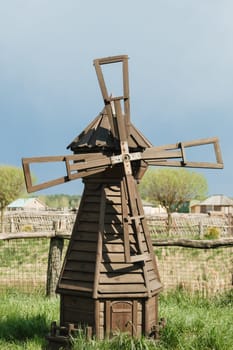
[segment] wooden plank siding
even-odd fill
[[[87,181],[82,200],[82,203],[72,235],[69,247],[58,286],[58,291],[71,290],[93,292],[96,297],[104,297],[104,295],[123,295],[127,294],[144,295],[160,288],[159,278],[155,270],[152,256],[154,253],[150,250],[147,240],[147,235],[142,219],[137,225],[137,232],[135,232],[134,220],[129,219],[127,225],[130,256],[138,255],[139,249],[138,239],[140,239],[140,253],[145,253],[146,260],[135,263],[126,263],[125,257],[124,226],[122,222],[123,211],[122,208],[125,207],[124,214],[130,218],[130,209],[122,199],[122,189],[119,179],[117,183],[106,185],[106,182],[101,186]],[[143,212],[138,212],[143,219]]]
[[[119,325],[122,331],[126,331],[136,337],[149,332],[157,321],[157,294],[161,287],[155,263],[153,248],[148,239],[147,227],[143,218],[143,211],[137,198],[138,218],[130,218],[130,209],[122,194],[122,187],[119,180],[107,185],[106,179],[92,182],[87,178],[79,212],[75,223],[59,281],[57,290],[61,295],[61,323],[87,324],[101,340],[113,329],[117,329]],[[144,253],[144,261],[128,262],[125,255],[126,244],[127,242],[130,258]],[[127,221],[123,223],[123,218],[128,217]]]

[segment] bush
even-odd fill
[[[22,228],[22,232],[33,232],[33,227],[30,225],[24,225]]]
[[[215,227],[208,227],[208,228],[205,233],[203,237],[205,239],[218,239],[220,236],[220,232],[219,228]]]

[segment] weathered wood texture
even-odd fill
[[[62,254],[64,244],[64,240],[62,238],[54,237],[50,239],[50,245],[48,259],[47,279],[46,290],[46,295],[50,297],[55,296],[55,292],[60,273],[61,268]]]
[[[129,332],[133,335],[149,334],[152,328],[157,322],[157,295],[161,289],[161,285],[155,258],[146,223],[144,219],[142,205],[138,203],[138,216],[137,223],[131,217],[130,207],[125,199],[121,180],[115,178],[114,174],[109,172],[97,180],[96,176],[86,179],[84,192],[66,255],[58,284],[57,291],[61,296],[61,323],[77,323],[84,322],[91,326],[98,337],[108,334],[118,329]],[[84,298],[88,310],[83,310]],[[136,191],[136,201],[140,201]],[[123,218],[128,218],[126,226]],[[126,256],[126,249],[128,243],[128,256]],[[148,303],[155,305],[148,307]],[[148,312],[153,313],[150,317]],[[125,233],[126,228],[127,237]]]
[[[231,238],[223,238],[225,239],[205,240],[201,240],[181,239],[154,239],[152,242],[153,246],[171,246],[184,247],[191,248],[206,249],[210,249],[222,247],[228,247],[233,246],[233,239]]]
[[[152,245],[148,243],[148,233],[145,232],[145,225],[140,222],[140,233],[143,252],[147,260],[136,263],[127,263],[125,257],[125,250],[124,235],[122,221],[122,204],[121,187],[119,181],[112,185],[96,185],[87,181],[82,203],[72,235],[70,245],[65,260],[58,286],[58,292],[61,293],[66,289],[76,291],[80,291],[90,293],[96,297],[113,296],[126,295],[136,296],[134,295],[147,296],[158,291],[161,287],[157,270],[156,269]],[[138,244],[138,238],[135,232],[134,223],[128,223],[129,231],[129,243],[130,251],[132,256],[137,255],[139,249]],[[97,274],[99,278],[95,279]]]

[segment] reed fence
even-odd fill
[[[213,294],[229,290],[233,287],[233,249],[232,218],[227,216],[219,217],[210,217],[206,215],[174,215],[172,229],[169,233],[169,238],[166,234],[166,216],[148,217],[147,219],[158,263],[161,279],[165,290],[179,287],[194,292],[198,292],[204,295]],[[5,218],[5,228],[7,232],[0,235],[0,290],[11,288],[20,289],[29,293],[33,288],[45,290],[48,295],[54,294],[55,288],[72,229],[75,218],[75,213],[49,213],[35,214],[37,213],[21,213],[7,214]],[[217,228],[220,236],[214,240],[203,240],[203,237],[208,228]]]

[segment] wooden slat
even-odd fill
[[[148,277],[150,282],[153,280],[158,280],[156,272],[153,270],[152,270],[148,272]]]
[[[86,195],[85,202],[85,207],[86,205],[86,204],[90,203],[90,204],[92,203],[98,205],[99,205],[99,197],[98,192],[96,195],[95,191],[91,197],[91,195],[87,196]]]
[[[70,251],[69,256],[69,260],[88,262],[92,262],[95,261],[95,254],[87,254],[86,252],[82,252]]]
[[[93,312],[94,310],[94,300],[90,298],[84,297],[79,296],[78,298],[75,296],[68,295],[64,295],[63,298],[63,300],[66,306],[69,307],[75,308],[77,310],[89,312]]]
[[[121,222],[113,223],[106,223],[105,221],[104,226],[104,230],[106,235],[109,234],[123,234],[122,224]]]
[[[124,254],[120,254],[108,253],[103,253],[102,263],[103,262],[120,262],[118,263],[122,262],[125,262],[125,258]]]
[[[138,273],[142,273],[143,269],[136,264],[114,263],[108,263],[110,264],[105,263],[101,265],[101,272],[104,273],[118,273],[124,274],[122,273],[129,274]]]
[[[128,59],[128,56],[126,55],[119,55],[117,56],[112,56],[96,59],[94,60],[94,64],[98,62],[98,64],[102,65],[105,64],[109,64],[121,62],[124,60]]]
[[[94,273],[95,269],[95,263],[86,263],[80,262],[69,260],[68,260],[66,264],[66,267],[65,271],[71,271],[76,272],[80,271],[86,273]]]
[[[129,83],[128,64],[128,57],[123,60],[123,84],[124,102],[124,110],[126,129],[127,137],[127,141],[129,141],[129,129],[131,124],[130,121],[130,107],[129,88]]]
[[[98,213],[86,212],[83,211],[80,217],[80,221],[85,221],[87,226],[88,226],[88,223],[91,222],[98,222],[99,215]]]
[[[67,281],[62,279],[61,283],[59,285],[59,289],[75,290],[78,291],[88,292],[92,292],[93,288],[93,284],[91,283],[83,282]]]
[[[108,199],[112,196],[119,196],[120,198],[120,190],[119,186],[113,185],[111,186],[106,187],[106,196]]]
[[[74,241],[77,242],[83,241],[90,242],[97,242],[97,233],[95,232],[93,233],[88,231],[86,232],[78,232],[78,233],[77,237],[74,237]]]
[[[103,248],[103,252],[105,253],[109,252],[110,253],[124,253],[124,246],[121,242],[120,244],[104,244]]]
[[[109,95],[106,86],[103,74],[101,67],[101,61],[98,59],[96,59],[93,61],[97,76],[97,77],[101,91],[105,105],[105,109],[107,113],[111,131],[114,137],[116,136],[115,134],[115,130],[113,121],[113,117],[111,107],[109,101]]]
[[[116,224],[120,225],[122,221],[122,216],[120,215],[110,214],[106,214],[105,217],[105,224],[113,224],[117,225]]]
[[[99,288],[99,293],[104,294],[102,293],[107,293],[111,294],[119,293],[124,295],[124,294],[128,295],[128,293],[142,293],[147,292],[147,291],[144,284],[123,284],[121,285],[100,285]]]
[[[114,234],[110,234],[106,232],[104,235],[104,241],[106,244],[109,243],[123,243],[124,241],[124,237],[122,232],[120,233]],[[137,243],[136,242],[135,236],[129,234],[129,241],[133,246]]]
[[[88,233],[95,233],[96,235],[97,229],[97,224],[94,222],[90,223],[89,221],[87,226],[87,223],[84,221],[80,221],[78,224],[78,226],[76,232],[78,231],[79,232],[83,232],[83,234]]]
[[[188,168],[197,168],[216,169],[221,169],[223,168],[223,164],[219,164],[210,162],[187,162],[184,164],[183,165],[182,161],[169,161],[165,160],[163,161],[149,160],[151,161],[146,161],[149,166],[160,166],[179,167],[184,167],[184,166]]]
[[[154,265],[152,260],[151,260],[147,262],[146,266],[148,273],[149,273],[153,271],[154,271]]]
[[[161,285],[160,281],[156,280],[154,280],[149,283],[151,291],[157,291],[155,290],[160,291],[162,289],[162,285]]]
[[[100,209],[100,204],[98,203],[90,203],[86,202],[85,205],[85,207],[83,211],[83,212],[87,213],[85,212],[99,213]]]
[[[141,273],[125,274],[121,275],[112,273],[107,274],[109,275],[103,274],[101,274],[99,283],[102,284],[132,284],[137,284],[139,283],[144,284],[144,280],[142,275]]]
[[[79,272],[75,271],[69,271],[66,269],[63,274],[62,280],[71,280],[76,281],[93,282],[94,280],[94,273]]]
[[[116,244],[123,244],[123,233],[114,234],[104,233],[104,242],[105,244],[109,243]]]
[[[76,251],[78,255],[80,251],[81,252],[86,252],[95,253],[97,249],[97,243],[95,242],[96,243],[82,241],[76,242],[78,241],[74,241],[73,243],[72,241],[71,251]]]
[[[81,323],[84,327],[87,324],[92,325],[93,323],[93,314],[92,312],[88,313],[84,312],[85,313],[80,312],[80,310],[73,309],[71,308],[65,307],[63,313],[64,311],[64,317],[65,323],[74,323],[76,326],[77,328]]]
[[[106,208],[106,214],[114,214],[118,215],[122,213],[122,209],[120,203],[119,205],[113,204],[109,205]]]
[[[81,222],[86,222],[86,225],[90,224],[88,223],[98,222],[99,215],[98,213],[86,212],[82,212],[80,219]],[[105,225],[108,224],[121,224],[122,219],[121,215],[116,215],[113,213],[111,214],[106,214],[105,217]]]

